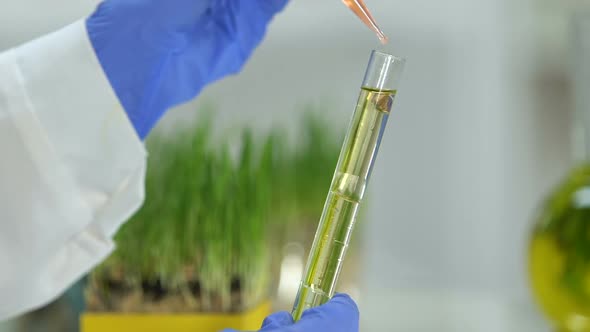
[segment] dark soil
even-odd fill
[[[176,289],[167,289],[161,280],[146,280],[135,287],[118,280],[106,280],[101,282],[93,281],[87,286],[86,293],[87,310],[91,312],[158,313],[214,312],[239,312],[244,311],[242,297],[242,281],[238,278],[233,278],[230,285],[231,293],[228,303],[223,303],[220,295],[203,290],[199,281],[195,280],[188,282],[184,287]]]
[[[141,286],[142,290],[142,293],[152,301],[157,302],[161,300],[168,294],[168,290],[163,287],[160,279],[152,281],[143,281]]]
[[[201,287],[200,282],[196,281],[192,281],[188,283],[188,286],[190,291],[193,296],[198,298],[201,294]]]
[[[239,278],[233,277],[231,283],[230,288],[232,293],[239,293],[241,289],[241,281]]]

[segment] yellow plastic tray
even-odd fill
[[[271,302],[266,302],[250,311],[239,314],[166,314],[162,315],[156,314],[119,314],[87,313],[82,315],[81,320],[81,332],[128,332],[132,331],[151,332],[218,332],[226,328],[230,328],[245,331],[249,330],[254,331],[259,330],[264,318],[271,313]]]

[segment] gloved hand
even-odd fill
[[[359,332],[359,312],[356,304],[348,295],[342,294],[337,294],[326,304],[315,308],[309,309],[303,313],[302,318],[296,323],[294,323],[291,315],[286,312],[281,312],[267,317],[263,323],[262,328],[259,332]],[[237,332],[233,330],[225,330],[221,332]]]
[[[228,75],[235,74],[240,70],[264,37],[268,24],[276,14],[283,9],[288,0],[104,0],[86,21],[89,37],[103,69],[139,136],[143,139],[167,109],[192,99],[207,85]]]

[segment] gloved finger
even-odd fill
[[[277,328],[282,327],[293,325],[294,321],[291,314],[287,312],[278,312],[267,317],[263,322],[261,331],[266,331]]]
[[[210,22],[202,24],[210,29],[208,36],[201,36],[199,45],[193,45],[195,52],[203,53],[202,43],[211,46],[205,51],[211,53],[210,58],[216,60],[216,66],[209,66],[207,69],[210,81],[215,81],[221,77],[239,72],[248,59],[264,38],[268,27],[276,11],[284,7],[288,0],[227,0],[223,1],[216,1],[211,4],[210,15],[206,17]],[[202,38],[211,38],[207,42]]]
[[[296,331],[328,331],[351,332],[359,332],[359,310],[354,300],[345,294],[337,294],[327,303],[318,307],[306,310],[303,314],[301,320],[294,325]]]

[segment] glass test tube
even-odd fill
[[[297,296],[292,313],[294,319],[298,321],[305,310],[326,303],[334,294],[335,288],[354,226],[357,213],[365,192],[397,90],[399,80],[405,64],[404,60],[388,54],[373,50],[362,86],[359,99],[344,141],[337,166],[325,204]]]

